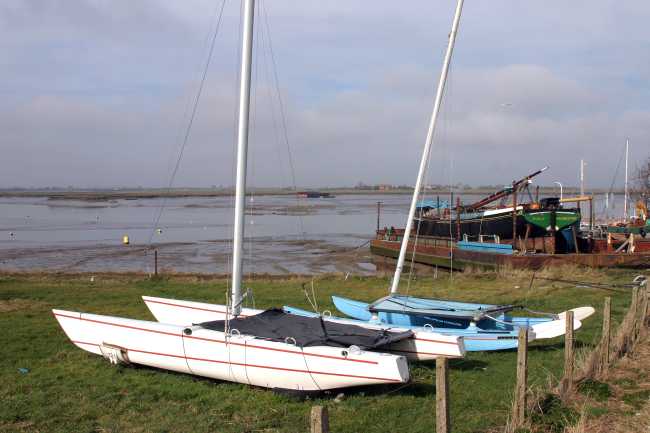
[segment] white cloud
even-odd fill
[[[186,100],[194,90],[206,49],[205,38],[219,2],[203,0],[192,2],[113,2],[73,1],[6,2],[0,5],[0,131],[0,185],[161,185],[169,172],[170,150],[177,146]],[[647,155],[650,111],[647,76],[650,71],[649,29],[650,5],[641,1],[516,2],[496,0],[466,3],[448,94],[444,103],[431,177],[436,182],[447,179],[453,154],[455,180],[476,184],[499,183],[546,164],[552,165],[547,179],[575,183],[577,162],[582,156],[590,161],[589,176],[596,185],[608,185],[622,139],[631,136],[635,158]],[[413,1],[405,5],[383,0],[375,2],[266,1],[299,183],[308,186],[352,184],[358,181],[412,183],[427,125],[454,2]],[[205,93],[177,184],[231,184],[238,2],[228,2]],[[285,184],[289,176],[284,145],[276,141],[266,93],[269,82],[260,68],[257,112],[252,139],[252,184]]]

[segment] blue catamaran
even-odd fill
[[[463,0],[458,0],[457,6],[439,81],[435,100],[408,215],[397,264],[389,295],[370,304],[338,297],[333,298],[338,309],[355,320],[399,326],[422,327],[432,328],[439,332],[465,336],[466,350],[496,350],[516,347],[518,330],[523,326],[530,328],[537,339],[563,335],[567,320],[560,315],[549,315],[539,318],[518,318],[508,315],[516,306],[506,305],[474,304],[432,299],[424,299],[400,295],[398,290],[420,194],[429,159],[438,116],[441,105],[463,5]],[[584,318],[592,314],[594,310],[590,306],[574,310],[575,315]],[[580,327],[581,323],[579,317],[574,317],[574,328]]]
[[[498,305],[456,302],[456,301],[428,299],[398,295],[385,297],[372,304],[332,295],[333,302],[337,309],[354,320],[388,324],[403,327],[418,328],[425,327],[446,335],[463,335],[467,351],[489,351],[516,348],[518,331],[522,327],[529,328],[529,341],[552,338],[564,335],[566,328],[566,311],[558,314],[533,312],[541,317],[523,317],[513,316],[509,313],[515,310],[525,308],[515,305]],[[574,315],[574,329],[581,327],[582,321],[593,314],[595,310],[591,307],[572,308]]]

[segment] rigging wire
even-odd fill
[[[432,138],[433,142],[432,149],[436,148],[435,143],[439,140],[436,140],[436,135],[443,135],[440,139],[443,143],[448,143],[448,134],[450,127],[450,121],[451,103],[447,100],[451,99],[451,95],[447,98],[444,97],[452,92],[452,82],[453,72],[452,68],[453,62],[450,62],[449,66],[447,82],[442,89],[443,93],[442,96],[446,102],[445,107],[442,111],[442,128],[438,130]],[[420,217],[417,224],[416,233],[414,240],[410,266],[407,282],[407,294],[409,292],[414,269],[417,246],[419,240],[422,217]],[[426,189],[429,177],[429,173],[432,157],[432,151],[426,162],[424,180],[422,190],[414,192],[418,194],[418,200],[421,201],[427,197]],[[454,205],[450,201],[450,206]],[[450,233],[451,231],[451,223],[450,225]],[[452,259],[453,261],[453,252]]]
[[[258,134],[259,128],[257,128],[260,116],[258,112],[259,106],[258,100],[260,81],[259,75],[260,71],[259,63],[260,47],[263,37],[259,26],[255,26],[254,41],[254,55],[252,79],[252,87],[251,116],[249,126],[249,147],[248,158],[250,170],[249,179],[255,179],[255,158],[256,152],[252,151],[252,145],[254,145]],[[248,234],[248,272],[245,272],[250,280],[254,279],[255,271],[255,264],[253,260],[253,256],[254,220],[253,221],[255,196],[253,189],[249,187],[248,192],[249,199],[248,214],[249,220],[247,228]],[[261,10],[259,6],[255,11],[256,16],[255,20],[260,20]]]
[[[288,132],[286,113],[280,87],[279,75],[277,71],[277,64],[274,52],[268,15],[266,9],[265,2],[260,2],[264,17],[264,23],[267,33],[267,39],[273,74],[273,82],[277,96],[281,122],[284,141],[286,147],[292,182],[293,191],[297,193],[297,185],[295,171],[295,167]],[[299,226],[299,235],[302,240],[305,240],[304,222],[301,215],[297,215]],[[301,204],[299,198],[296,193],[295,199],[298,207]]]
[[[219,12],[214,32],[212,37],[208,54],[199,85],[193,104],[189,120],[184,133],[182,142],[178,156],[172,172],[166,189],[168,193],[164,196],[158,211],[147,243],[150,248],[151,246],[156,229],[158,225],[168,198],[167,195],[170,192],[176,176],[185,150],[187,146],[194,121],[197,111],[200,99],[204,86],[214,50],[216,39],[220,29],[224,11],[226,0],[223,0]]]
[[[607,193],[608,197],[613,194],[614,185],[617,179],[620,168],[621,165],[624,158],[625,152],[625,145],[623,145],[622,151],[620,155],[618,160],[613,178]],[[605,208],[606,215],[606,219],[609,215],[609,206]]]

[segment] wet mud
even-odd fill
[[[316,239],[296,240],[258,239],[244,243],[244,272],[274,275],[337,273],[357,275],[373,275],[375,270],[366,241],[360,240],[359,247],[344,247]],[[49,247],[10,249],[0,250],[0,270],[10,272],[137,272],[154,273],[154,250],[145,246],[102,245],[53,248]],[[186,243],[169,243],[156,245],[159,272],[223,274],[230,272],[231,264],[231,243],[226,240]]]

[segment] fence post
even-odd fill
[[[601,356],[599,372],[602,374],[606,374],[609,370],[610,354],[611,328],[611,297],[606,297],[605,300],[603,314],[603,319],[601,343]]]
[[[647,309],[648,299],[647,293],[647,289],[641,286],[639,290],[639,295],[638,304],[636,312],[637,316],[636,315],[637,321],[637,338],[640,338],[642,330],[645,324],[645,314]]]
[[[519,329],[518,339],[517,362],[517,379],[515,391],[515,400],[513,409],[512,426],[514,430],[520,427],[525,423],[525,419],[527,402],[527,362],[528,340],[528,329],[523,327]]]
[[[154,275],[157,276],[158,274],[158,253],[156,248],[154,251]]]
[[[640,331],[639,322],[639,308],[640,310],[639,301],[640,303],[639,294],[639,287],[634,287],[632,291],[632,300],[630,306],[630,314],[632,314],[631,332],[629,337],[630,345],[630,350],[632,345],[636,342],[639,329]]]
[[[648,306],[649,302],[648,295],[648,288],[647,286],[642,288],[642,293],[641,314],[641,324],[640,322],[641,327],[645,327],[647,315]]]
[[[450,433],[451,429],[449,414],[449,404],[448,375],[448,360],[444,357],[438,357],[436,360],[436,433]]]
[[[568,311],[566,315],[566,326],[564,356],[564,376],[562,380],[562,395],[565,396],[571,389],[573,385],[574,371],[574,328],[573,330],[574,315],[574,311]]]
[[[645,324],[646,321],[650,315],[650,311],[647,310],[650,308],[650,301],[648,298],[649,294],[648,296],[648,287],[647,285],[642,289],[646,291],[645,292],[646,304],[645,309],[643,312],[643,323]]]
[[[313,406],[311,410],[310,423],[311,433],[329,433],[329,416],[327,407],[321,406]]]

